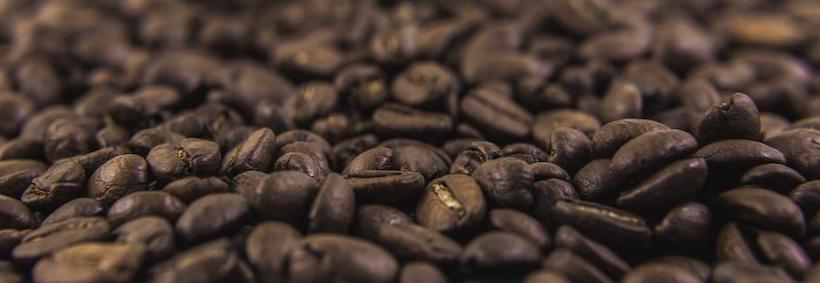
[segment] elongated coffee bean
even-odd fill
[[[425,189],[425,193],[422,197],[416,210],[416,218],[421,225],[442,233],[449,233],[472,229],[483,220],[487,211],[485,199],[480,186],[472,177],[460,174],[450,174],[432,181]]]

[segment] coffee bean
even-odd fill
[[[729,98],[728,102],[721,103],[716,105],[711,109],[705,112],[699,117],[699,121],[695,131],[695,135],[700,143],[705,144],[716,140],[729,139],[741,139],[760,140],[760,118],[756,107],[749,97],[740,93],[736,93]]]
[[[111,159],[98,168],[91,176],[89,180],[88,189],[89,196],[98,200],[105,204],[111,204],[117,199],[132,192],[145,190],[150,182],[148,170],[148,164],[145,159],[137,155],[131,154],[124,154]]]
[[[577,193],[582,198],[588,200],[599,201],[614,196],[617,192],[622,184],[625,183],[625,178],[611,166],[612,163],[610,159],[597,159],[591,161],[577,171],[572,181],[578,189]]]
[[[705,181],[708,172],[706,161],[701,158],[691,158],[672,163],[646,179],[634,187],[622,193],[617,199],[618,206],[631,211],[642,212],[658,211],[667,209],[677,204],[687,200],[695,196],[698,192]]]
[[[45,225],[60,222],[64,220],[76,217],[80,217],[103,216],[106,208],[97,200],[89,198],[76,198],[62,205],[52,212],[42,221],[41,225]]]
[[[297,152],[288,152],[279,157],[275,162],[273,167],[275,171],[284,171],[288,170],[301,172],[313,178],[318,182],[322,182],[326,177],[329,170],[326,159],[318,160],[305,153]]]
[[[757,242],[763,258],[774,265],[782,268],[790,274],[794,278],[802,278],[810,267],[810,260],[803,249],[793,240],[789,237],[780,233],[774,232],[762,231],[757,234]]]
[[[718,260],[723,261],[733,261],[752,264],[757,264],[758,262],[747,239],[748,235],[744,228],[736,223],[729,223],[722,228],[718,234],[716,246],[717,250],[716,255]]]
[[[509,209],[495,209],[489,212],[489,220],[492,227],[504,231],[514,233],[538,245],[538,247],[544,250],[549,247],[551,240],[549,235],[544,227],[535,219],[524,213]]]
[[[287,222],[293,225],[300,223],[307,215],[308,210],[319,189],[319,185],[310,177],[302,173],[294,171],[280,171],[270,174],[259,182],[257,186],[247,191],[242,192],[251,208],[263,219],[267,219]],[[230,201],[240,201],[234,197],[230,197]],[[225,224],[230,224],[232,220],[226,219]]]
[[[161,127],[153,127],[135,132],[128,142],[128,147],[132,149],[136,153],[145,156],[156,146],[161,144],[184,139],[184,136],[167,130]]]
[[[532,188],[533,178],[533,173],[525,162],[517,159],[504,157],[482,163],[472,174],[472,177],[479,183],[491,206],[503,208],[512,208],[521,210],[525,210],[529,209],[533,202]]]
[[[303,238],[289,254],[290,259],[288,269],[291,282],[358,282],[365,281],[377,283],[382,282],[391,282],[398,273],[398,263],[390,254],[378,246],[368,242],[345,236],[328,234],[318,234]]]
[[[820,175],[820,171],[817,170],[812,156],[816,156],[820,149],[817,145],[817,140],[820,139],[820,132],[815,130],[807,129],[796,129],[787,131],[775,136],[768,138],[765,143],[783,153],[785,159],[790,167],[794,168],[809,180],[817,179]]]
[[[703,157],[708,163],[710,170],[733,171],[742,172],[757,165],[768,163],[778,163],[782,164],[786,162],[783,153],[776,149],[755,141],[745,140],[724,140],[709,144],[696,151],[694,156],[699,157]]]
[[[554,178],[559,179],[565,181],[570,181],[570,176],[564,169],[557,165],[549,162],[536,162],[529,165],[529,166],[533,172],[535,181],[546,180]]]
[[[422,61],[413,64],[396,76],[391,85],[391,97],[400,103],[413,107],[428,108],[439,108],[443,112],[454,115],[456,105],[454,100],[459,92],[461,86],[452,71],[441,65],[434,62]]]
[[[410,25],[391,29],[379,34],[375,34],[369,43],[369,53],[376,62],[386,65],[397,65],[405,63],[416,57],[418,52],[418,31],[417,27]]]
[[[774,190],[778,192],[785,193],[789,192],[801,184],[805,183],[806,179],[795,170],[785,165],[773,163],[769,163],[756,166],[750,169],[743,174],[740,179],[740,183],[746,185],[753,185],[763,187]]]
[[[16,246],[20,243],[25,236],[33,230],[0,229],[0,257],[5,258],[11,258],[12,252]]]
[[[542,112],[537,115],[534,121],[532,130],[534,139],[540,144],[546,145],[549,149],[549,142],[553,131],[560,127],[567,127],[579,130],[589,137],[593,136],[596,131],[600,128],[600,123],[595,117],[583,112],[567,109],[560,109],[546,112]]]
[[[525,109],[513,101],[503,97],[496,93],[491,88],[479,88],[471,91],[469,95],[462,99],[460,106],[460,110],[467,121],[480,128],[481,132],[490,137],[503,141],[521,141],[529,136],[533,119],[531,114]]]
[[[21,229],[34,228],[36,225],[36,220],[29,209],[21,202],[15,199],[5,196],[0,195],[0,199],[2,210],[0,214],[0,229]]]
[[[16,261],[29,263],[77,243],[101,240],[107,239],[111,227],[105,219],[98,217],[75,217],[60,222],[42,226],[25,236],[21,243],[15,247],[12,256]]]
[[[47,166],[41,162],[32,160],[5,160],[0,162],[0,189],[0,194],[12,197],[19,197],[30,183],[34,179],[45,172],[47,168]]]
[[[162,191],[174,196],[183,202],[190,203],[206,195],[220,193],[225,193],[230,191],[228,184],[220,178],[214,177],[203,177],[189,176],[174,181],[166,185],[162,189]],[[246,173],[238,174],[236,178]],[[259,172],[257,171],[245,171],[248,172]]]
[[[538,265],[541,256],[538,246],[526,239],[510,232],[493,231],[485,233],[475,238],[467,244],[460,258],[460,262],[463,268],[470,272],[495,274],[525,271]]]
[[[620,280],[623,276],[629,272],[631,268],[629,264],[607,247],[586,237],[576,230],[568,226],[561,226],[557,231],[555,235],[555,246],[560,249],[566,249],[592,263],[611,278],[615,280]]]
[[[178,142],[161,144],[153,148],[146,157],[154,176],[159,180],[164,180],[168,181],[177,179],[187,176],[202,176],[213,175],[219,170],[219,166],[221,162],[221,156],[218,144],[210,141],[192,138],[188,138]]]
[[[800,209],[793,201],[786,197],[778,194],[772,191],[758,188],[738,188],[723,193],[718,196],[717,201],[720,211],[732,219],[763,229],[770,229],[783,232],[789,235],[797,237],[805,234],[805,222]]]
[[[130,282],[134,279],[139,268],[145,251],[142,247],[128,244],[94,243],[81,243],[55,253],[51,256],[37,262],[32,272],[33,279],[37,282]]]
[[[487,161],[501,157],[502,153],[498,146],[492,143],[481,141],[469,143],[460,151],[450,167],[450,173],[453,174],[457,173],[462,174],[471,174],[478,166]]]
[[[598,116],[602,122],[610,122],[623,119],[634,118],[641,118],[643,111],[643,100],[638,86],[631,82],[615,82],[610,88],[605,95],[601,103]]]
[[[302,237],[300,233],[287,224],[279,222],[265,222],[257,225],[250,233],[245,243],[245,252],[247,255],[249,263],[254,267],[262,282],[279,282],[286,279],[287,273],[288,256],[297,246]]]
[[[337,92],[333,85],[328,83],[316,82],[312,82],[306,84],[300,88],[295,95],[289,96],[283,103],[283,111],[286,119],[288,119],[292,125],[300,127],[307,127],[316,118],[329,114],[332,109],[336,106],[338,98]]]
[[[61,205],[80,195],[86,184],[86,172],[78,162],[70,160],[53,165],[42,174],[33,179],[21,196],[21,200],[28,205],[33,207],[40,208],[56,207]]]
[[[694,283],[705,282],[705,280],[700,278],[696,275],[683,268],[676,266],[660,262],[650,262],[639,266],[625,276],[622,282],[636,283],[647,282],[669,282]]]
[[[118,225],[125,222],[144,216],[157,216],[162,217],[170,221],[174,221],[185,211],[187,207],[182,201],[170,194],[160,191],[144,191],[142,192],[137,192],[124,196],[113,203],[108,210],[108,221],[114,225]]]
[[[112,232],[116,239],[116,242],[140,246],[143,246],[145,250],[145,260],[148,262],[155,262],[166,259],[176,252],[176,247],[173,227],[166,219],[152,216],[138,218],[122,224]]]
[[[431,181],[427,186],[416,210],[416,216],[419,223],[424,226],[438,232],[447,233],[453,233],[474,228],[483,220],[487,209],[481,188],[475,180],[469,176],[458,174],[451,174]]]
[[[423,261],[416,261],[414,262],[406,263],[402,268],[400,272],[398,282],[401,283],[421,282],[438,283],[447,283],[448,281],[444,273],[434,265]]]
[[[275,143],[275,134],[269,129],[262,128],[256,131],[249,136],[241,143],[225,154],[222,162],[221,171],[225,176],[233,176],[248,170],[268,171],[273,155],[276,150]]]
[[[672,208],[654,227],[654,234],[656,241],[661,247],[686,253],[697,251],[694,247],[698,247],[711,240],[714,232],[712,228],[713,219],[710,209],[705,205],[695,202],[688,202]]]
[[[691,135],[683,131],[677,130],[660,130],[646,133],[632,139],[619,148],[613,156],[611,164],[612,170],[624,176],[633,176],[644,174],[648,170],[664,165],[670,161],[693,152],[697,147],[697,143]]]
[[[384,75],[378,67],[372,65],[362,64],[353,64],[339,70],[336,75],[334,80],[334,84],[337,90],[348,97],[348,103],[354,106],[364,109],[372,109],[383,103],[388,94],[387,86],[384,80]]]
[[[568,278],[563,275],[559,273],[547,270],[542,270],[540,271],[536,271],[528,274],[526,278],[523,282],[526,283],[546,283],[550,282],[557,283],[567,283],[572,282]]]
[[[505,157],[511,157],[520,159],[530,164],[547,161],[548,156],[546,152],[535,146],[531,144],[521,143],[515,143],[506,146],[503,148],[502,153]]]
[[[633,247],[637,248],[636,252],[646,248],[649,239],[652,235],[652,231],[647,226],[645,219],[627,212],[603,205],[584,201],[569,199],[558,199],[552,209],[552,217],[555,222],[575,228],[592,239],[616,248],[627,247]]]
[[[375,147],[378,141],[375,135],[369,134],[351,138],[340,142],[334,145],[329,156],[329,157],[334,169],[338,171],[342,170],[357,156],[368,149]]]
[[[321,185],[308,213],[308,230],[313,233],[325,232],[328,233],[343,233],[347,231],[353,219],[356,205],[354,193],[343,177],[332,172],[324,181]]]
[[[153,266],[150,272],[152,282],[182,282],[186,283],[201,282],[223,282],[227,281],[248,283],[253,281],[253,273],[247,265],[233,249],[227,239],[222,238],[196,246],[165,261]]]
[[[374,240],[401,259],[406,260],[422,260],[432,262],[438,264],[447,264],[454,263],[462,252],[462,248],[459,244],[439,233],[419,225],[403,223],[397,223],[393,224],[384,224],[377,227],[375,238]]]
[[[45,160],[42,141],[28,138],[21,138],[19,137],[8,141],[0,145],[0,160],[28,159],[37,160]]]
[[[714,268],[712,282],[721,283],[749,282],[751,281],[768,283],[769,282],[795,282],[783,270],[779,268],[756,264],[744,263],[728,261],[720,263]]]
[[[653,120],[639,119],[621,119],[604,124],[600,129],[596,131],[592,138],[592,146],[595,156],[602,158],[610,158],[622,146],[632,139],[643,134],[650,132],[670,129],[666,126]]]
[[[560,248],[553,251],[544,259],[543,264],[546,269],[561,274],[573,282],[591,282],[598,283],[615,282],[609,278],[601,271],[589,262],[575,254],[569,250]]]
[[[549,227],[553,223],[552,216],[552,207],[557,200],[565,198],[572,199],[578,199],[579,197],[573,185],[563,180],[554,178],[541,181],[534,182],[534,202],[533,213],[538,219]]]
[[[90,151],[93,143],[92,133],[86,132],[79,123],[73,120],[65,119],[60,119],[50,124],[45,134],[43,143],[45,156],[50,161],[55,161],[60,159],[77,155],[84,154]]]
[[[375,203],[399,205],[409,205],[423,192],[425,180],[424,176],[416,172],[412,172],[393,170],[362,170],[345,176],[349,185],[355,193],[357,202],[360,200],[364,203]]]
[[[591,159],[591,140],[581,132],[572,128],[560,127],[552,131],[549,144],[549,152],[548,161],[562,167],[569,173],[574,173]]]
[[[418,110],[396,104],[386,104],[376,109],[373,115],[373,124],[376,131],[381,137],[414,137],[429,140],[434,140],[439,137],[448,135],[452,131],[453,123],[449,116],[437,113]]]
[[[247,200],[242,196],[237,194],[223,193],[209,195],[194,201],[180,216],[176,223],[176,231],[184,237],[188,242],[200,242],[204,240],[210,239],[233,230],[247,217],[250,212],[250,208]]]

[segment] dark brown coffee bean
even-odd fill
[[[433,283],[445,283],[449,282],[444,273],[434,265],[423,261],[416,261],[414,262],[406,263],[402,268],[398,278],[398,283],[426,282]]]
[[[617,281],[630,271],[630,265],[607,247],[586,237],[574,229],[568,226],[561,226],[557,231],[555,237],[555,244],[558,249],[566,249],[590,262],[599,268],[611,278]]]
[[[37,208],[46,208],[59,206],[80,195],[85,187],[86,183],[86,172],[80,164],[70,160],[53,165],[42,174],[33,179],[21,196],[21,200],[28,205]]]
[[[119,243],[81,243],[55,253],[51,256],[37,262],[32,272],[33,279],[37,282],[132,282],[139,270],[145,251],[141,246]]]
[[[652,233],[646,223],[645,219],[627,212],[610,207],[594,203],[570,199],[558,199],[552,209],[552,217],[555,222],[573,227],[589,237],[613,247],[635,247],[639,250],[647,246]]]
[[[225,154],[222,163],[221,172],[227,176],[233,176],[248,170],[254,170],[266,172],[268,170],[274,154],[276,150],[275,141],[275,134],[269,129],[263,128],[256,131],[252,134],[244,141]]]
[[[591,159],[592,143],[590,139],[580,131],[571,128],[563,127],[559,127],[552,132],[549,144],[549,155],[547,160],[563,168],[569,173],[573,174]]]
[[[218,171],[221,160],[221,156],[218,144],[210,141],[199,139],[190,138],[182,140],[178,143],[169,143],[161,144],[153,148],[146,157],[154,176],[159,180],[163,180],[168,181],[177,179],[187,176],[202,176],[213,175]]]
[[[464,115],[466,120],[480,129],[480,131],[490,137],[503,141],[521,141],[529,136],[533,119],[531,114],[527,110],[511,100],[503,97],[490,88],[477,88],[470,92],[470,94],[461,100],[460,110]]]
[[[449,264],[455,262],[463,251],[459,244],[439,233],[419,225],[402,223],[396,223],[394,224],[384,224],[377,227],[375,239],[374,240],[397,256],[398,258],[408,260],[422,260],[440,264]]]
[[[413,222],[411,217],[397,209],[392,207],[381,205],[365,205],[359,207],[357,211],[356,228],[357,234],[369,239],[375,239],[378,229],[383,225],[406,224],[412,224]]]
[[[294,171],[279,171],[271,174],[266,177],[255,187],[250,190],[242,192],[250,206],[262,219],[266,219],[282,221],[294,224],[300,223],[306,216],[311,203],[318,192],[319,186],[314,179],[302,173]]]
[[[200,282],[225,282],[229,281],[243,283],[253,282],[253,276],[250,268],[233,249],[229,241],[223,238],[199,245],[192,248],[152,267],[149,273],[152,282],[164,283],[177,282],[189,283]]]
[[[692,152],[697,148],[697,143],[691,135],[683,131],[677,130],[660,130],[646,133],[632,139],[617,150],[612,159],[611,168],[620,175],[627,176],[634,176],[646,173],[646,171],[661,166],[678,157],[683,156]]]
[[[541,271],[536,271],[529,274],[527,276],[523,282],[526,283],[570,283],[571,281],[566,277],[560,273],[552,271],[546,270],[539,270]]]
[[[781,193],[787,193],[801,184],[806,182],[806,179],[795,170],[785,165],[773,163],[756,166],[746,171],[740,179],[740,183],[746,185],[753,185],[763,187],[774,190]]]
[[[12,253],[14,249],[31,230],[2,229],[0,229],[0,257],[5,258],[11,258]]]
[[[521,210],[525,210],[529,209],[533,202],[532,188],[533,178],[533,174],[528,165],[524,162],[517,159],[504,157],[482,163],[472,174],[472,177],[479,183],[491,206],[503,208],[513,208]]]
[[[728,101],[715,105],[709,110],[703,113],[700,117],[694,133],[700,143],[707,144],[713,141],[725,139],[741,139],[760,140],[760,117],[757,109],[754,103],[746,94],[736,93],[731,96]]]
[[[467,244],[460,258],[460,262],[463,268],[470,272],[495,274],[525,271],[538,265],[541,255],[539,249],[535,244],[524,238],[510,232],[494,231],[492,232],[487,232],[475,238]]]
[[[820,181],[812,181],[803,184],[795,188],[795,189],[788,193],[788,197],[796,204],[800,207],[804,215],[812,215],[820,209]]]
[[[617,82],[612,84],[610,88],[605,95],[601,103],[598,116],[602,122],[610,122],[622,119],[633,118],[638,118],[642,117],[643,109],[643,102],[640,91],[635,83],[629,82]]]
[[[432,181],[427,187],[416,210],[417,218],[420,224],[435,231],[445,233],[452,233],[473,228],[482,221],[486,212],[486,204],[480,187],[476,181],[468,176],[457,174],[451,174]]]
[[[362,170],[345,176],[349,185],[355,193],[357,202],[360,200],[364,203],[375,203],[399,205],[408,205],[414,200],[423,192],[425,180],[424,176],[416,172],[412,172],[393,170]]]
[[[161,144],[184,139],[184,136],[167,130],[161,127],[153,127],[136,132],[128,142],[128,147],[132,149],[136,153],[142,155],[146,155],[156,146]]]
[[[633,138],[649,132],[669,129],[667,126],[652,120],[640,119],[623,119],[610,122],[604,125],[596,132],[592,138],[592,145],[593,151],[598,158],[609,158],[623,145]]]
[[[661,262],[648,262],[637,267],[626,275],[621,282],[633,283],[656,282],[685,283],[702,283],[706,281],[690,271],[680,267]]]
[[[549,235],[541,224],[535,219],[524,213],[509,209],[495,209],[489,212],[489,220],[492,227],[499,230],[514,233],[534,243],[543,250],[547,249],[549,247],[551,240]]]
[[[0,194],[3,195],[13,197],[19,197],[30,183],[34,179],[45,172],[47,168],[47,166],[41,162],[32,160],[5,160],[0,162]]]
[[[694,156],[703,158],[707,161],[709,168],[715,172],[725,171],[732,172],[742,172],[757,165],[768,163],[778,163],[782,164],[786,162],[783,154],[776,149],[759,142],[747,140],[723,140],[706,145],[694,153]]]
[[[763,258],[774,265],[782,268],[794,278],[802,278],[805,273],[810,269],[811,261],[799,244],[786,235],[776,232],[762,231],[757,234],[757,243]]]
[[[763,46],[782,47],[795,45],[805,40],[801,26],[790,17],[777,13],[730,13],[720,21],[719,25],[730,39],[739,43],[746,44]],[[771,33],[761,34],[757,33],[762,29],[769,30]]]
[[[301,87],[295,94],[288,97],[283,103],[282,111],[292,127],[298,127],[303,128],[308,126],[314,119],[329,114],[337,104],[338,96],[337,92],[332,84],[320,82],[310,82]]]
[[[292,250],[296,248],[302,236],[299,232],[287,224],[279,222],[265,222],[256,225],[249,235],[245,243],[245,252],[247,255],[249,263],[254,267],[261,281],[267,283],[279,282],[286,279],[287,273],[288,256]]]
[[[537,115],[533,123],[533,138],[540,144],[544,144],[548,149],[550,139],[554,130],[560,127],[567,127],[579,130],[589,137],[593,136],[596,131],[600,128],[600,123],[595,117],[583,112],[567,109],[560,109],[546,112],[542,112]]]
[[[355,195],[345,179],[341,176],[332,172],[323,182],[312,204],[308,214],[308,230],[312,233],[322,232],[333,233],[346,233],[353,219],[355,208]]]
[[[23,124],[35,112],[35,105],[30,99],[24,96],[9,94],[0,95],[0,121],[4,121],[0,125],[0,133],[5,136],[13,136],[17,134]]]
[[[757,264],[727,261],[718,264],[713,271],[712,282],[719,283],[730,283],[751,282],[772,283],[776,282],[791,283],[795,282],[780,268]]]
[[[717,250],[716,255],[718,260],[723,261],[733,261],[752,264],[757,264],[758,261],[753,252],[752,247],[746,238],[749,237],[744,229],[746,229],[735,223],[729,223],[721,229],[718,235],[716,245]]]
[[[65,119],[60,119],[50,124],[46,132],[43,144],[45,156],[52,162],[56,160],[86,153],[90,151],[93,143],[92,133],[86,132],[79,123],[73,120]]]
[[[364,109],[372,109],[383,103],[386,99],[388,95],[388,90],[384,79],[384,75],[378,67],[372,65],[358,64],[353,64],[339,70],[336,75],[334,80],[334,84],[337,90],[348,97],[348,103],[354,106]]]
[[[190,203],[197,199],[210,194],[225,193],[230,191],[228,184],[224,181],[216,177],[201,177],[191,176],[176,180],[166,185],[162,189],[162,191],[174,196],[185,203]],[[257,171],[245,171],[248,172],[259,172]],[[241,174],[234,178],[237,178],[243,174]]]
[[[108,219],[114,226],[144,216],[157,216],[162,217],[170,221],[174,221],[186,210],[187,206],[182,201],[170,194],[160,191],[145,191],[141,192],[137,192],[124,196],[113,203],[108,210]]]
[[[515,143],[506,146],[503,148],[502,153],[505,157],[511,157],[520,159],[530,164],[534,163],[547,161],[548,156],[547,153],[542,150],[534,145],[530,144],[522,143]]]
[[[45,155],[43,151],[43,144],[41,140],[36,140],[28,138],[23,138],[19,137],[8,141],[0,145],[0,160],[28,159],[37,160],[45,160]]]
[[[549,227],[553,224],[552,217],[552,208],[555,202],[559,199],[567,198],[570,199],[578,199],[579,197],[573,185],[561,179],[552,178],[545,180],[534,182],[534,199],[533,212],[534,216]]]
[[[90,178],[88,186],[88,192],[89,196],[98,200],[105,204],[110,204],[119,198],[127,194],[137,191],[145,190],[150,182],[148,169],[148,163],[140,156],[132,154],[124,154],[111,159],[98,168]]]
[[[644,213],[665,210],[677,204],[685,201],[695,196],[700,190],[706,178],[708,172],[706,161],[701,158],[689,158],[669,164],[637,185],[621,193],[617,200],[618,206],[631,211]]]
[[[812,180],[820,178],[820,171],[817,170],[818,166],[814,157],[820,152],[820,147],[817,142],[820,138],[820,131],[809,129],[796,129],[789,130],[770,138],[765,141],[766,144],[782,152],[788,165],[798,171],[808,180]]]
[[[23,229],[34,228],[36,225],[36,220],[29,209],[21,202],[15,199],[6,196],[0,195],[0,201],[2,209],[0,212],[0,229]]]
[[[575,33],[581,35],[587,35],[602,29],[608,25],[610,16],[609,14],[610,8],[613,4],[611,1],[585,1],[576,3],[569,1],[556,1],[553,14],[562,27]]]
[[[373,114],[373,124],[375,129],[379,136],[388,138],[393,137],[412,137],[427,140],[434,140],[438,139],[442,136],[447,136],[453,130],[453,123],[450,116],[433,112],[423,111],[395,104],[385,104],[377,109]]]
[[[466,145],[463,149],[459,151],[458,155],[453,162],[450,168],[450,174],[471,174],[478,166],[487,161],[501,157],[503,153],[495,144],[488,142],[478,141],[476,142],[472,142]]]
[[[75,217],[80,217],[103,216],[105,212],[105,209],[99,201],[89,198],[77,198],[62,205],[52,212],[42,221],[41,225],[45,225],[55,223]]]
[[[176,247],[174,231],[172,226],[166,219],[152,216],[148,216],[135,219],[122,224],[113,231],[117,242],[135,245],[139,245],[145,247],[145,258],[147,262],[155,262],[166,259],[176,252]]]
[[[105,219],[98,217],[75,217],[64,221],[48,225],[44,225],[28,234],[14,250],[12,255],[16,261],[25,262],[30,262],[58,251],[62,249],[78,243],[105,239],[109,236],[110,226]]]
[[[20,137],[42,142],[45,137],[45,134],[50,124],[59,119],[64,118],[73,118],[76,116],[69,109],[63,106],[51,106],[29,117],[28,121],[23,126],[20,132]]]
[[[561,274],[573,282],[607,283],[615,282],[612,279],[608,278],[606,274],[584,259],[575,254],[570,250],[559,248],[550,253],[543,262],[543,266],[548,270]]]
[[[377,283],[391,282],[398,273],[398,263],[390,254],[378,246],[368,242],[345,236],[328,234],[319,234],[303,238],[291,252],[288,271],[291,282],[358,282],[365,281]]]
[[[250,207],[247,200],[242,195],[227,193],[214,194],[203,197],[191,203],[180,216],[176,223],[175,228],[177,232],[185,239],[190,242],[198,242],[209,239],[234,230],[250,214]]]
[[[460,89],[460,85],[452,71],[437,63],[428,61],[424,61],[413,64],[396,76],[391,85],[392,94],[392,98],[401,103],[412,107],[427,108],[437,108],[450,115],[454,115],[456,106],[455,101]]]
[[[699,65],[710,62],[714,59],[717,48],[709,34],[694,21],[686,17],[671,17],[661,21],[658,27],[658,35],[653,41],[653,55],[658,58],[669,68],[675,70],[689,70]]]
[[[596,159],[588,163],[577,172],[573,178],[573,182],[578,190],[578,195],[584,199],[598,201],[614,196],[620,188],[621,185],[625,182],[625,178],[617,171],[612,168],[610,159]]]
[[[407,26],[395,28],[373,36],[369,43],[369,53],[375,61],[385,65],[397,65],[405,63],[418,56],[418,36],[418,28],[414,25],[407,25]]]
[[[654,228],[654,234],[657,244],[666,249],[675,250],[686,253],[696,251],[696,248],[711,240],[714,232],[712,228],[713,219],[710,209],[705,205],[695,202],[689,202],[677,206],[671,209]]]
[[[537,181],[552,179],[552,178],[559,179],[565,181],[570,181],[570,176],[564,169],[557,165],[553,163],[547,162],[536,162],[529,165],[534,175],[534,179],[537,183]]]
[[[718,196],[717,203],[722,213],[732,219],[758,228],[767,229],[783,232],[789,235],[797,237],[802,236],[805,232],[805,221],[799,207],[790,199],[775,192],[758,188],[740,188],[727,191]]]
[[[378,143],[376,136],[371,134],[354,137],[338,143],[334,145],[329,156],[333,168],[338,171],[342,170],[354,159],[360,154],[365,151],[376,146]]]

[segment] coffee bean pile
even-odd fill
[[[820,282],[820,195],[820,74],[820,0],[297,0],[1,0],[0,5],[0,283],[311,283],[515,282],[538,283],[719,283]]]

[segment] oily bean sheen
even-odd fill
[[[741,172],[757,165],[768,163],[775,163],[782,164],[786,162],[783,153],[776,149],[759,142],[747,140],[723,140],[706,145],[693,154],[694,156],[704,158],[712,170],[739,171]]]
[[[114,230],[112,234],[115,236],[115,241],[121,243],[143,246],[145,247],[145,260],[149,262],[155,262],[166,259],[176,251],[176,246],[173,227],[166,219],[153,216],[147,216],[132,220],[121,225]]]
[[[799,173],[793,169],[783,164],[770,163],[756,166],[750,169],[743,174],[740,179],[740,183],[746,185],[753,185],[768,188],[783,193],[787,193],[801,184],[805,183],[806,179]]]
[[[504,231],[514,233],[536,244],[539,248],[544,249],[548,248],[551,243],[550,237],[543,225],[535,219],[524,213],[509,209],[495,209],[490,212],[488,217],[492,227]]]
[[[559,199],[555,203],[552,209],[552,217],[555,222],[573,227],[595,240],[618,247],[629,247],[646,248],[649,239],[652,235],[652,232],[647,225],[645,219],[627,212],[610,207],[594,203],[584,201],[568,199]]]
[[[566,249],[584,258],[599,268],[611,278],[617,280],[621,278],[630,271],[630,265],[607,247],[586,237],[576,230],[568,226],[562,226],[556,231],[555,240],[555,247]]]
[[[762,231],[757,236],[757,243],[763,257],[774,265],[782,268],[794,278],[801,278],[807,272],[810,267],[810,259],[801,246],[789,237],[781,233],[766,231]]]
[[[709,208],[702,204],[694,202],[688,202],[672,208],[654,227],[654,235],[657,243],[664,248],[686,252],[693,251],[704,242],[709,241],[712,234],[712,214]]]
[[[279,171],[267,176],[253,188],[247,191],[242,193],[250,206],[261,218],[266,219],[282,221],[293,223],[299,223],[305,218],[312,201],[319,190],[319,186],[314,179],[302,173],[294,171]],[[231,196],[227,201],[241,203],[242,201]],[[239,223],[231,223],[235,218],[225,223],[235,225]],[[219,194],[226,197],[230,195],[227,194]],[[234,216],[239,216],[239,214],[230,213]],[[219,204],[218,200],[213,204]]]
[[[0,162],[0,194],[12,197],[19,197],[34,178],[42,174],[47,170],[47,166],[41,162],[33,160],[5,160]]]
[[[52,212],[42,221],[41,225],[45,225],[58,222],[75,217],[92,216],[100,216],[104,214],[106,209],[99,201],[89,198],[77,198],[62,205]]]
[[[521,210],[525,210],[529,209],[533,202],[532,188],[533,178],[533,174],[527,163],[513,158],[505,157],[482,163],[471,175],[478,183],[481,187],[490,204],[498,207],[513,208]]]
[[[108,219],[112,224],[117,225],[127,221],[135,219],[139,217],[152,215],[162,217],[172,221],[176,220],[188,207],[182,201],[170,194],[160,191],[144,191],[142,192],[136,192],[125,196],[119,199],[110,206],[108,210]]]
[[[383,249],[374,244],[346,236],[331,234],[316,234],[305,238],[298,242],[289,254],[288,271],[291,282],[372,282],[376,283],[393,281],[398,272],[399,267],[395,258]]]
[[[254,132],[246,138],[243,142],[239,144],[227,153],[225,155],[222,161],[221,172],[228,176],[232,176],[250,170],[267,171],[269,167],[276,149],[275,143],[275,134],[269,129],[263,128]]]
[[[433,230],[444,233],[453,233],[474,228],[484,220],[487,209],[486,202],[480,186],[472,177],[460,174],[450,174],[434,180],[427,186],[416,210],[416,219],[422,225]]]
[[[245,243],[245,252],[251,265],[261,277],[261,282],[280,282],[286,278],[287,272],[288,255],[292,250],[296,248],[303,235],[287,224],[279,222],[264,222],[259,224],[250,232]]]
[[[354,216],[356,206],[354,193],[342,176],[332,173],[323,182],[311,206],[308,216],[308,231],[315,233],[319,232],[334,233],[345,233],[349,228]]]
[[[663,210],[667,209],[692,197],[698,192],[705,181],[708,172],[705,159],[699,158],[691,158],[672,163],[646,179],[634,187],[622,193],[617,199],[618,206],[631,211],[640,212],[649,212]]]
[[[820,171],[818,168],[817,157],[820,152],[820,143],[817,142],[820,140],[820,131],[809,129],[794,129],[779,134],[765,140],[766,144],[782,152],[788,165],[796,170],[809,180],[820,179]]]
[[[226,182],[219,178],[215,177],[201,177],[191,176],[176,180],[166,185],[162,189],[162,191],[171,195],[186,203],[190,203],[197,199],[210,194],[221,193],[225,193],[230,191],[229,186]]]
[[[429,263],[420,261],[411,262],[404,265],[401,270],[398,281],[400,283],[422,282],[437,283],[447,283],[448,281],[444,273],[435,266]]]
[[[697,149],[698,144],[695,139],[690,134],[680,130],[660,130],[646,133],[632,139],[619,148],[612,157],[611,168],[620,175],[629,176],[633,176],[644,173],[648,170],[656,168],[663,165],[676,158],[690,153]]]
[[[718,196],[717,202],[723,213],[734,220],[742,222],[757,228],[770,229],[782,232],[792,236],[801,236],[805,233],[806,225],[801,210],[793,201],[786,197],[769,190],[757,188],[739,188],[725,192]]]
[[[592,264],[576,254],[569,250],[560,248],[551,252],[543,261],[543,265],[547,270],[551,270],[561,274],[573,282],[607,283],[615,282],[613,280]]]
[[[462,254],[459,260],[463,268],[471,272],[478,273],[489,273],[487,274],[510,272],[525,270],[538,265],[540,258],[540,253],[537,245],[520,236],[509,232],[494,231],[482,234],[471,241],[466,245]]]
[[[221,234],[227,233],[236,228],[249,213],[250,209],[248,202],[242,195],[224,193],[210,195],[199,199],[188,206],[176,222],[175,230],[187,240],[192,242],[196,242],[212,238]]]
[[[98,200],[106,204],[110,204],[119,198],[132,192],[146,190],[149,180],[149,166],[145,159],[137,155],[131,154],[124,154],[111,159],[99,167],[91,176],[89,180],[88,189],[89,196]]]
[[[740,139],[759,140],[761,131],[759,114],[754,102],[746,94],[736,93],[729,97],[728,101],[716,105],[702,114],[699,118],[694,133],[700,143],[705,144],[716,140],[729,139]]]
[[[98,217],[75,217],[64,221],[48,225],[44,225],[28,234],[24,237],[22,241],[14,250],[12,254],[16,261],[27,262],[31,262],[42,257],[50,254],[77,243],[100,240],[104,240],[108,237],[111,227],[105,219]]]
[[[667,126],[653,120],[637,119],[622,119],[610,122],[602,126],[592,137],[592,146],[595,156],[601,158],[609,158],[623,145],[633,138],[648,132],[670,129]]]

